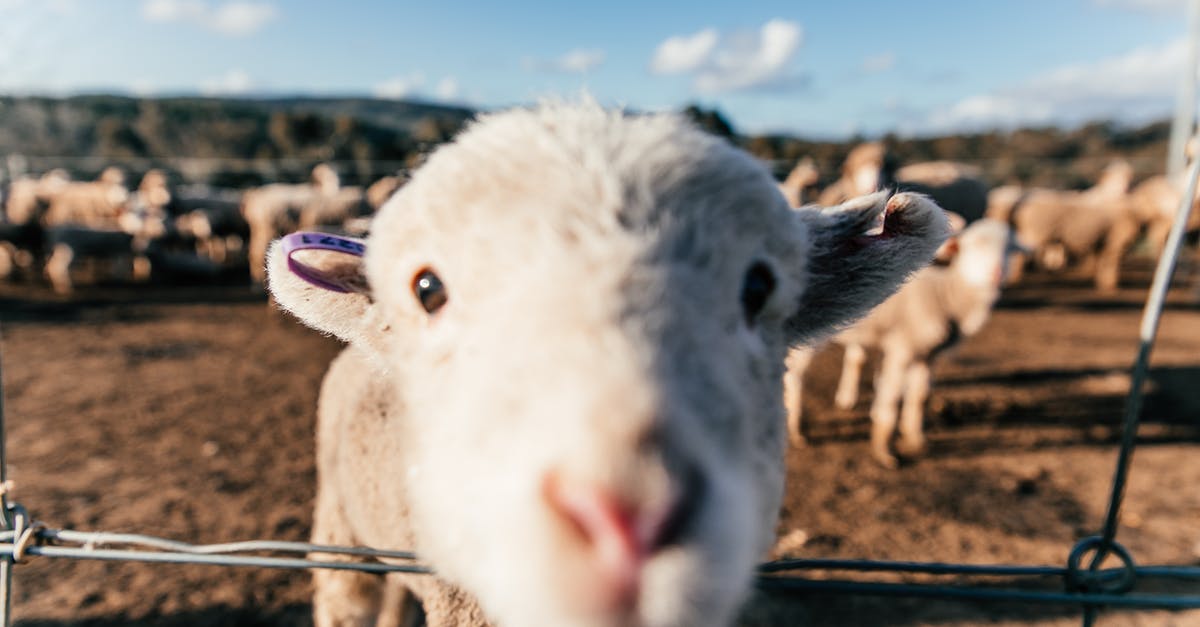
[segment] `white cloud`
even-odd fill
[[[267,2],[253,2],[237,0],[225,2],[215,7],[210,6],[205,0],[144,0],[142,7],[142,18],[151,22],[182,22],[191,23],[228,36],[245,36],[253,34],[262,29],[265,25],[279,16],[279,10],[275,5]]]
[[[1188,0],[1092,0],[1092,4],[1100,7],[1121,9],[1144,13],[1178,13],[1182,15],[1186,10]]]
[[[452,77],[444,77],[437,85],[434,90],[434,95],[439,99],[445,101],[450,101],[458,98],[460,91],[460,86],[456,78]]]
[[[399,75],[386,79],[375,84],[372,89],[372,93],[376,98],[397,100],[412,98],[428,100],[457,102],[461,100],[462,88],[456,77],[450,76],[443,77],[433,85],[431,89],[426,88],[428,83],[425,74],[421,72],[412,72],[405,75]]]
[[[762,89],[788,89],[803,85],[802,77],[791,68],[791,63],[803,40],[803,32],[799,23],[775,18],[756,31],[735,32],[722,36],[714,29],[707,29],[689,36],[677,36],[669,38],[659,45],[650,64],[651,71],[660,74],[693,74],[692,86],[696,91],[710,93]]]
[[[861,70],[867,74],[875,74],[885,72],[895,67],[896,61],[896,54],[892,51],[888,51],[882,53],[866,57],[861,64]]]
[[[1072,124],[1100,118],[1136,122],[1167,114],[1172,109],[1186,54],[1187,41],[1180,39],[1161,46],[1136,49],[1125,54],[1092,62],[1062,66],[1031,78],[1019,84],[988,93],[971,96],[949,106],[936,109],[920,125],[923,131],[938,131],[1005,128],[1034,124]]]
[[[213,96],[220,95],[243,95],[256,88],[256,82],[242,69],[233,69],[219,77],[201,80],[200,90],[202,94]]]
[[[523,60],[523,65],[527,71],[544,71],[573,74],[585,74],[598,67],[605,61],[606,55],[603,50],[593,49],[580,49],[571,50],[558,58],[547,60],[528,57]]]
[[[675,36],[669,38],[659,45],[651,62],[651,71],[658,74],[667,74],[691,72],[698,69],[709,61],[720,37],[715,29],[709,28],[696,33],[690,36]]]
[[[377,98],[392,99],[401,99],[413,96],[424,87],[425,81],[424,75],[418,71],[405,76],[397,76],[381,81],[374,86],[372,92]]]

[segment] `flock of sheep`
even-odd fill
[[[152,169],[143,175],[136,190],[126,188],[124,172],[114,166],[104,169],[94,181],[72,181],[64,170],[52,170],[38,177],[20,176],[11,181],[0,195],[0,279],[22,277],[34,280],[43,275],[58,293],[70,294],[82,265],[91,264],[94,273],[111,271],[126,273],[138,282],[148,279],[153,269],[166,275],[201,280],[216,277],[231,268],[247,271],[259,284],[263,281],[266,248],[270,241],[292,230],[317,228],[364,233],[371,214],[400,186],[400,176],[385,176],[367,188],[341,185],[335,169],[323,163],[314,168],[309,184],[271,184],[242,192],[199,185],[171,187],[164,172]]]
[[[834,398],[835,406],[848,410],[855,404],[867,348],[879,349],[883,355],[870,411],[872,456],[888,468],[899,464],[890,444],[898,429],[897,452],[913,457],[925,449],[923,430],[924,405],[930,389],[930,359],[982,327],[1003,285],[1017,282],[1030,262],[1055,272],[1073,263],[1093,275],[1096,288],[1105,292],[1118,287],[1120,261],[1142,233],[1155,256],[1161,251],[1185,190],[1185,180],[1155,176],[1130,189],[1134,171],[1124,160],[1111,163],[1091,188],[1079,191],[1004,186],[989,190],[976,168],[952,162],[927,162],[898,168],[881,143],[866,143],[849,152],[839,179],[816,194],[813,187],[821,177],[810,159],[802,160],[779,186],[784,196],[796,208],[813,199],[824,207],[883,188],[925,193],[949,213],[956,233],[932,265],[918,272],[895,296],[858,323],[832,339],[844,347],[843,370]],[[801,431],[802,377],[812,358],[812,348],[798,348],[789,355],[785,397],[791,441],[801,447],[805,441]],[[1200,229],[1200,212],[1193,211],[1188,230]]]
[[[1002,287],[1027,255],[1042,264],[1094,263],[1104,289],[1116,284],[1108,255],[1120,256],[1143,228],[1157,238],[1182,186],[1155,178],[1129,192],[1129,170],[1115,165],[1091,191],[989,189],[971,168],[950,162],[897,166],[877,143],[851,151],[840,179],[816,197],[810,188],[819,177],[805,161],[779,186],[760,161],[674,115],[632,115],[585,103],[551,103],[482,116],[452,142],[437,149],[403,186],[397,178],[370,190],[340,187],[332,169],[318,166],[309,185],[270,185],[247,192],[226,210],[242,230],[231,236],[204,207],[176,203],[202,195],[166,192],[162,177],[147,176],[132,195],[109,173],[91,183],[69,183],[57,175],[13,181],[4,228],[38,230],[45,243],[46,271],[61,291],[59,248],[91,251],[81,231],[121,234],[122,253],[154,260],[155,242],[179,237],[211,259],[228,253],[240,236],[255,279],[265,279],[276,302],[306,324],[349,343],[324,378],[318,408],[315,543],[416,549],[436,576],[322,570],[315,574],[314,615],[318,627],[406,623],[419,606],[428,625],[718,626],[730,624],[750,588],[757,563],[774,543],[787,443],[801,444],[799,383],[814,348],[831,338],[847,348],[837,404],[854,404],[866,348],[885,353],[871,412],[873,456],[890,467],[897,454],[918,454],[925,446],[921,423],[933,356],[982,327]],[[282,232],[331,224],[365,234],[364,245],[308,247],[304,238],[271,244]],[[15,234],[4,245],[16,266],[28,252]],[[352,221],[377,209],[368,229]]]

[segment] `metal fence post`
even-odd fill
[[[0,525],[6,532],[14,529],[11,513],[8,506],[7,489],[6,446],[4,411],[4,393],[2,355],[3,335],[0,331]],[[11,552],[0,557],[0,621],[0,627],[9,627],[11,621],[13,556]]]

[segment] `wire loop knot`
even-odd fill
[[[1076,592],[1114,594],[1123,594],[1132,590],[1136,582],[1137,572],[1135,562],[1127,549],[1119,543],[1100,536],[1092,536],[1080,540],[1073,548],[1069,555],[1065,574],[1067,589]],[[1121,561],[1121,568],[1104,571],[1099,569],[1100,564],[1108,554],[1114,555]],[[1090,566],[1083,566],[1084,558],[1090,554],[1095,554]]]

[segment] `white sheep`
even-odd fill
[[[879,194],[828,210],[791,210],[758,160],[676,116],[623,114],[586,104],[555,104],[483,116],[453,142],[438,149],[376,216],[363,263],[351,255],[293,251],[305,274],[346,292],[326,290],[301,279],[278,244],[269,255],[269,286],[279,304],[309,325],[350,342],[324,379],[318,410],[318,485],[313,541],[415,549],[437,577],[317,572],[313,611],[317,626],[372,624],[381,613],[393,619],[408,588],[423,604],[428,624],[713,626],[728,624],[750,588],[755,565],[772,543],[783,488],[785,436],[780,387],[787,344],[811,341],[882,301],[910,272],[927,263],[946,234],[941,210],[921,196]]]
[[[111,167],[101,172],[95,181],[77,182],[68,182],[61,185],[50,199],[49,205],[41,220],[46,227],[65,225],[81,226],[94,229],[121,230],[120,217],[126,211],[130,193],[124,184],[124,175],[119,168]]]
[[[926,448],[923,430],[924,406],[930,387],[930,361],[940,353],[981,329],[998,297],[1009,254],[1018,249],[1007,224],[986,218],[970,225],[947,242],[945,255],[951,259],[947,266],[930,266],[920,271],[904,287],[857,324],[837,335],[832,341],[844,346],[843,369],[834,400],[837,407],[849,410],[856,403],[861,372],[868,348],[882,349],[883,361],[874,385],[875,395],[871,410],[871,455],[887,468],[899,464],[890,447],[897,424],[897,405],[904,397],[899,416],[899,453],[916,456]],[[811,347],[795,348],[788,356],[788,369],[784,386],[790,438],[795,446],[805,445],[801,430],[802,379],[814,353]]]
[[[1116,160],[1108,165],[1094,185],[1087,190],[1077,191],[1038,188],[1018,191],[1002,187],[990,196],[988,216],[1012,224],[1018,238],[1031,249],[1040,264],[1050,270],[1060,270],[1072,259],[1087,267],[1092,267],[1110,231],[1130,210],[1128,193],[1133,174],[1132,166],[1122,160]],[[1011,279],[1019,279],[1025,260],[1019,255],[1014,258]]]
[[[267,247],[272,240],[291,230],[333,225],[340,226],[350,220],[371,212],[365,191],[360,187],[342,187],[337,172],[327,164],[319,164],[312,170],[310,184],[271,184],[246,192],[243,197],[242,214],[250,229],[248,252],[251,275],[255,282],[261,283],[265,275],[265,262]]]
[[[988,204],[988,188],[978,168],[954,162],[940,161],[912,164],[898,169],[895,157],[880,142],[868,142],[855,147],[848,154],[843,164],[841,177],[823,191],[818,198],[818,204],[829,206],[881,189],[914,192],[927,195],[944,209],[955,212],[970,222],[983,217]]]
[[[1152,177],[1140,183],[1130,192],[1124,211],[1113,222],[1107,233],[1103,249],[1098,258],[1095,279],[1096,287],[1104,292],[1118,287],[1121,260],[1143,230],[1152,254],[1156,257],[1162,252],[1180,204],[1183,199],[1186,185],[1185,174],[1181,174],[1173,179],[1161,175]],[[1193,207],[1185,228],[1189,233],[1200,229],[1200,208]],[[1200,192],[1192,203],[1200,203]]]

